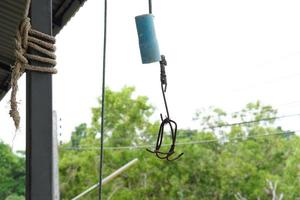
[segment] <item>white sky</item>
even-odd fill
[[[300,0],[254,0],[250,1],[240,0],[212,0],[208,1],[190,0],[153,0],[153,9],[161,53],[165,54],[167,59],[168,89],[167,95],[172,118],[177,121],[180,128],[196,127],[191,118],[197,109],[206,108],[212,105],[220,107],[229,112],[239,110],[247,103],[259,100],[266,104],[270,104],[279,109],[279,115],[300,113],[300,95],[299,91],[300,81],[300,14],[299,10]],[[95,0],[89,0],[80,11],[57,37],[58,74],[53,77],[54,108],[61,119],[59,132],[62,140],[66,140],[75,126],[83,122],[90,123],[91,113],[90,108],[97,104],[96,98],[101,94],[101,76],[103,25],[103,1]],[[115,90],[121,89],[124,85],[135,86],[137,90],[137,94],[149,96],[151,103],[156,106],[158,111],[164,111],[160,89],[158,64],[141,65],[134,16],[148,12],[147,0],[109,0],[108,33],[107,82],[108,86]],[[11,145],[14,134],[13,122],[9,117],[9,94],[0,102],[0,120],[2,124],[0,128],[0,138]],[[14,150],[25,148],[25,77],[21,77],[19,99],[22,116],[21,130],[17,133],[14,143]],[[279,121],[278,125],[294,130],[300,130],[299,117]]]

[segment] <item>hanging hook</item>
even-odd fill
[[[147,149],[146,150],[154,154],[160,159],[165,159],[169,161],[173,161],[178,159],[184,154],[182,153],[175,157],[172,156],[175,152],[175,148],[177,132],[177,123],[174,121],[170,119],[169,111],[168,108],[165,94],[167,89],[167,78],[166,74],[165,67],[167,64],[167,62],[164,55],[161,55],[160,68],[160,77],[162,94],[163,94],[164,103],[167,115],[164,119],[161,113],[160,115],[161,119],[161,123],[158,134],[156,144],[156,146],[154,151]],[[162,144],[164,132],[164,126],[169,125],[171,133],[172,144],[168,152],[164,152],[160,151]]]
[[[160,68],[160,78],[161,84],[163,88],[163,92],[166,92],[167,88],[167,77],[166,75],[165,66],[167,66],[167,62],[164,55],[161,55]]]
[[[160,159],[165,159],[169,161],[177,160],[179,158],[184,154],[182,153],[175,157],[173,157],[173,155],[175,152],[175,148],[177,129],[177,123],[174,121],[168,118],[166,118],[162,120],[158,134],[155,150],[153,151],[148,149],[146,150],[154,154]],[[165,125],[169,125],[171,131],[171,135],[172,143],[170,149],[167,151],[169,152],[164,152],[160,151],[160,149],[162,145],[163,137],[164,133],[164,129]],[[162,114],[161,117],[162,119]]]

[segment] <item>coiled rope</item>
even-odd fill
[[[28,0],[24,18],[19,27],[19,29],[16,34],[15,43],[16,47],[15,52],[16,59],[15,64],[11,67],[12,71],[11,76],[11,87],[12,89],[10,103],[11,107],[10,110],[10,115],[13,119],[16,129],[20,128],[19,127],[20,121],[20,115],[18,109],[18,103],[16,98],[18,89],[18,81],[22,74],[27,71],[30,71],[55,74],[58,71],[53,67],[56,65],[55,46],[55,39],[54,37],[31,28],[30,18],[27,17],[29,10],[30,4],[30,0]],[[28,53],[28,50],[32,50],[36,51],[40,55],[36,55]],[[40,65],[32,65],[30,61],[34,61],[40,63]],[[43,67],[46,63],[47,67]]]

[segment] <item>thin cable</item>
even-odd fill
[[[277,117],[271,118],[265,118],[258,120],[248,121],[240,122],[229,124],[222,125],[218,126],[211,126],[211,128],[207,127],[201,128],[198,130],[201,131],[212,129],[220,128],[225,127],[238,126],[242,126],[244,124],[251,124],[261,122],[265,122],[269,120],[279,120],[287,118],[297,117],[298,115],[300,118],[300,113],[295,113],[297,114],[291,114],[281,115]],[[125,139],[121,138],[117,138],[113,140],[122,141]],[[181,134],[182,136],[188,133],[181,132]],[[199,133],[194,133],[192,132],[189,134],[201,134],[198,132]],[[180,138],[182,138],[181,136]]]
[[[101,131],[100,146],[100,154],[99,173],[99,200],[103,199],[102,198],[102,184],[103,170],[104,150],[104,126],[105,106],[105,91],[106,83],[105,85],[106,67],[106,56],[107,30],[107,0],[104,0],[104,29],[103,48],[103,62],[102,81],[102,92],[101,111]]]
[[[213,129],[226,127],[239,126],[247,124],[251,124],[265,121],[270,121],[278,119],[288,118],[293,117],[300,116],[300,113],[296,114],[284,115],[276,117],[264,118],[263,119],[247,121],[234,123],[228,124],[219,125],[215,126],[211,126],[202,128],[202,130]]]
[[[263,134],[259,135],[241,136],[230,138],[231,142],[229,141],[225,142],[228,143],[232,143],[233,141],[243,139],[241,142],[246,141],[249,139],[261,138],[265,137],[269,137],[279,135],[288,135],[298,133],[300,132],[300,130],[295,130],[293,131],[283,131],[272,133]],[[131,150],[148,148],[152,146],[153,146],[153,144],[151,145],[146,145],[128,146],[124,146],[114,147],[110,146],[104,147],[104,150]],[[203,144],[219,142],[222,141],[219,139],[213,139],[209,140],[202,140],[187,142],[180,142],[175,145],[177,145],[181,146],[192,145]],[[62,149],[66,150],[99,150],[99,148],[97,147],[69,147],[65,148]],[[163,144],[160,146],[169,146],[172,144]]]
[[[291,117],[300,116],[300,113],[296,114],[284,115],[272,118],[266,118],[258,120],[248,121],[230,124],[223,125],[212,127],[210,128],[218,128],[234,126],[240,126],[244,124],[248,124],[257,123],[263,121],[268,121],[278,119],[287,118]],[[130,149],[134,148],[135,149],[144,148],[148,148],[156,144],[151,144],[153,145],[132,146],[122,147],[104,147],[105,150],[109,150],[110,149],[114,150],[114,149],[118,150],[119,149]],[[63,149],[70,150],[77,150],[86,149],[86,147],[67,147]],[[170,144],[161,144],[162,148],[164,146],[170,146]],[[300,132],[300,130],[296,130],[294,131],[288,131],[291,132]],[[100,148],[96,147],[92,147],[92,149],[96,149],[98,150]],[[199,143],[197,142],[203,143],[202,141],[195,141],[195,143]],[[208,128],[204,128],[201,130],[210,129]],[[220,141],[218,140],[208,140],[211,141]],[[279,134],[286,133],[284,132],[280,132]],[[182,145],[182,143],[178,143],[176,144]],[[206,144],[206,140],[204,140],[204,144],[205,142]],[[267,134],[270,135],[275,135],[273,134]],[[274,134],[277,135],[278,135],[278,133]],[[236,139],[238,138],[234,138],[232,139]],[[192,143],[194,143],[193,141]]]
[[[149,2],[149,14],[152,14],[152,0],[148,0]]]

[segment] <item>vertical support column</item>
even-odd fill
[[[56,111],[53,111],[53,149],[53,165],[52,163],[53,169],[53,184],[53,200],[60,200],[59,181],[59,167],[58,163],[59,161],[58,142],[58,130],[57,115]]]
[[[52,162],[53,158],[52,137],[53,133],[52,122],[52,75],[43,73],[33,72],[27,72],[26,77],[26,200],[53,200],[53,190],[52,177],[53,169]],[[52,0],[32,0],[31,5],[31,12],[30,12],[32,27],[35,29],[48,34],[52,34]]]

